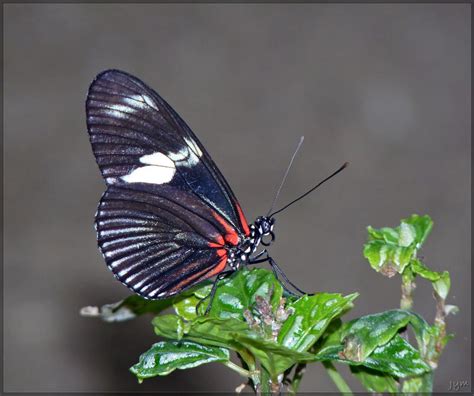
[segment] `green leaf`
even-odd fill
[[[370,226],[367,228],[368,234],[368,241],[364,246],[364,256],[375,270],[385,275],[390,277],[397,273],[402,273],[411,260],[415,256],[416,252],[422,245],[431,231],[433,223],[429,216],[423,216],[413,215],[410,217],[402,220],[400,226],[394,228],[384,227],[379,229],[375,229]]]
[[[342,352],[344,347],[335,345],[327,346],[319,353],[315,356],[315,360],[334,360],[353,365],[361,365],[371,369],[390,374],[390,375],[403,378],[415,375],[419,375],[431,371],[430,367],[421,357],[419,352],[404,339],[401,336],[397,335],[387,343],[378,347],[367,357],[361,361],[348,358]]]
[[[209,316],[216,316],[222,318],[226,318],[230,317],[238,319],[243,319],[243,312],[255,304],[256,296],[266,297],[271,293],[271,304],[274,310],[279,303],[283,293],[282,287],[272,272],[262,269],[248,269],[244,268],[234,273],[231,277],[220,281],[213,300]],[[197,317],[196,308],[199,308],[199,316],[203,315],[210,301],[200,301],[209,297],[211,291],[212,285],[208,283],[204,285],[194,289],[193,292],[174,300],[173,305],[175,312],[185,320],[192,320]]]
[[[256,335],[249,328],[245,322],[231,318],[223,319],[207,316],[197,317],[193,320],[189,322],[185,321],[180,317],[176,315],[163,315],[155,318],[152,322],[154,326],[156,334],[174,340],[183,338],[197,342],[202,344],[229,348],[238,351],[242,349],[241,345],[235,341],[235,333],[241,333],[247,335]]]
[[[430,366],[421,358],[420,353],[403,338],[401,336],[397,335],[386,344],[378,347],[367,358],[363,363],[364,366],[380,371],[388,373],[394,376],[404,378],[409,376],[418,375],[431,371]]]
[[[203,282],[203,283],[172,298],[157,300],[152,300],[146,299],[136,294],[129,296],[123,300],[116,303],[106,304],[101,307],[91,306],[83,307],[80,312],[82,316],[94,317],[98,317],[107,322],[115,322],[129,320],[141,315],[149,313],[156,314],[160,313],[173,305],[177,305],[183,309],[186,302],[182,303],[180,302],[194,296],[201,298],[207,296],[210,292],[211,286],[210,282]]]
[[[365,244],[363,253],[365,258],[368,260],[373,269],[389,277],[393,276],[397,272],[401,274],[408,264],[415,251],[415,246],[403,247],[392,244],[388,244],[384,241],[376,240],[372,240]]]
[[[448,271],[444,271],[440,276],[438,280],[433,283],[433,287],[438,295],[443,299],[445,300],[446,299],[449,292],[451,283],[450,278],[449,272]]]
[[[369,240],[382,240],[388,243],[397,244],[399,239],[399,234],[395,229],[387,227],[383,227],[379,229],[376,229],[368,225],[367,229],[369,236]]]
[[[408,324],[412,315],[409,311],[401,310],[392,310],[365,316],[348,322],[344,327],[341,334],[341,339],[345,345],[343,352],[346,358],[355,361],[363,361],[373,352],[375,348],[386,343],[395,336],[400,329]]]
[[[193,292],[192,294],[200,299],[206,298],[210,295],[212,288],[213,284],[214,283],[210,281],[206,281],[204,282],[193,289],[192,288]]]
[[[433,349],[436,336],[436,328],[432,326],[427,322],[419,314],[413,313],[410,319],[410,323],[414,332],[418,347],[422,357],[425,358],[428,356],[429,349]]]
[[[150,377],[167,375],[177,369],[186,369],[196,367],[206,363],[217,362],[227,362],[230,358],[228,349],[201,345],[190,341],[163,341],[155,344],[146,352],[141,355],[138,363],[131,367],[130,371],[136,375],[139,381]]]
[[[180,340],[185,332],[189,330],[189,323],[185,322],[178,315],[162,315],[155,317],[152,321],[154,328],[156,334],[163,337],[175,340]]]
[[[427,393],[431,394],[433,390],[433,372],[429,372],[422,375],[405,380],[402,387],[402,394],[423,393]]]
[[[399,384],[394,377],[388,374],[380,372],[376,370],[370,369],[366,367],[360,366],[350,366],[351,371],[357,379],[358,378],[361,383],[367,391],[377,393],[397,393]]]
[[[337,318],[330,323],[325,332],[315,345],[311,348],[310,352],[314,353],[315,356],[323,356],[327,355],[330,356],[335,352],[337,354],[342,351],[343,347],[341,340],[341,336],[343,328],[346,324],[342,323],[341,319]]]
[[[147,313],[151,313],[156,314],[171,306],[172,302],[171,298],[160,300],[149,300],[142,297],[138,295],[131,295],[125,299],[118,305],[117,309],[127,308],[131,310],[136,315],[142,315]]]
[[[411,270],[416,274],[424,278],[433,282],[439,280],[441,275],[439,272],[433,271],[424,265],[421,261],[417,259],[413,259],[411,263]]]
[[[197,317],[197,309],[199,302],[202,300],[194,295],[188,297],[178,301],[173,304],[173,307],[176,313],[183,319],[188,321],[192,320]],[[203,313],[202,310],[203,308],[205,311],[205,302],[198,307],[201,308],[199,313]]]
[[[280,331],[278,338],[278,343],[288,348],[301,352],[305,352],[319,339],[333,319],[352,306],[351,302],[359,295],[356,293],[344,297],[339,294],[319,293],[312,296],[304,296],[289,304],[289,308],[295,312],[285,321]]]
[[[312,354],[306,354],[291,350],[269,340],[264,339],[257,333],[249,328],[245,322],[232,318],[225,319],[208,317],[199,317],[190,324],[189,329],[185,329],[185,336],[195,341],[209,345],[224,346],[234,350],[238,352],[244,349],[250,350],[254,356],[256,356],[272,376],[280,374],[294,364],[302,360],[312,358]]]
[[[219,285],[213,300],[210,315],[222,318],[229,318],[244,319],[243,312],[254,304],[256,296],[266,297],[272,292],[271,303],[274,310],[279,303],[283,293],[283,288],[272,272],[263,269],[257,268],[250,269],[242,268],[231,276],[222,281]]]
[[[245,322],[232,318],[224,319],[207,316],[203,317],[198,317],[193,321],[188,323],[188,326],[185,330],[186,337],[203,344],[227,347],[234,350],[238,351],[243,348],[235,339],[235,334],[238,333],[249,335],[256,334],[252,331],[251,331]]]
[[[274,379],[296,363],[312,360],[313,356],[312,354],[295,351],[278,344],[278,343],[263,339],[257,336],[253,335],[248,336],[240,333],[235,333],[234,338],[239,344],[246,348],[259,360],[262,365]]]
[[[397,334],[400,329],[413,321],[415,333],[420,339],[429,338],[431,329],[429,325],[419,316],[403,310],[392,310],[372,315],[368,315],[349,322],[338,328],[321,344],[314,359],[319,360],[334,360],[354,365],[360,365],[398,377],[404,377],[421,374],[431,370],[429,366],[423,359],[419,352],[404,339]]]
[[[452,334],[448,334],[443,336],[444,330],[437,325],[430,326],[420,315],[414,313],[409,323],[411,324],[416,338],[421,355],[427,363],[436,368],[438,363],[439,357],[447,342],[455,336]]]
[[[446,316],[451,314],[454,315],[458,313],[459,311],[459,307],[454,305],[445,305],[444,311]]]
[[[433,227],[433,222],[429,215],[420,216],[415,214],[407,218],[402,220],[402,224],[406,224],[414,228],[415,232],[415,236],[416,248],[419,249],[425,241],[427,237],[430,233]]]
[[[411,225],[402,221],[399,228],[399,232],[397,244],[402,247],[408,247],[412,245],[416,240],[416,228]]]
[[[413,259],[411,263],[411,268],[414,273],[419,275],[422,277],[431,281],[435,290],[442,299],[446,299],[450,289],[450,276],[448,271],[443,271],[442,273],[431,270],[428,268],[417,259]]]
[[[275,342],[262,338],[255,331],[251,330],[245,322],[237,319],[231,318],[225,319],[207,316],[197,317],[193,320],[189,322],[182,321],[182,318],[176,315],[165,315],[154,318],[153,322],[156,334],[173,339],[180,339],[192,341],[201,344],[210,346],[223,347],[237,351],[248,350],[259,359],[261,363],[269,372],[273,376],[277,376],[294,364],[302,360],[312,359],[312,355],[298,352],[284,347]]]
[[[101,307],[91,306],[82,308],[80,312],[82,316],[97,317],[107,322],[119,322],[129,320],[141,315],[149,313],[159,313],[172,305],[172,299],[156,300],[148,300],[136,295],[132,295],[116,303],[106,304]]]

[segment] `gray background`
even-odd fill
[[[147,318],[114,326],[78,316],[79,307],[116,301],[128,295],[128,290],[113,279],[96,248],[93,215],[104,187],[91,152],[85,126],[84,103],[87,87],[96,74],[106,68],[119,68],[138,76],[162,94],[188,122],[211,153],[240,200],[249,221],[267,210],[273,193],[300,135],[307,137],[280,199],[281,205],[347,160],[351,167],[319,191],[278,217],[277,240],[270,251],[293,281],[306,290],[361,293],[349,318],[399,306],[399,279],[386,279],[372,271],[361,256],[367,226],[395,225],[410,213],[431,214],[436,225],[422,252],[428,264],[438,270],[448,269],[452,275],[452,293],[448,302],[459,305],[461,314],[449,318],[449,330],[457,334],[442,357],[435,384],[436,391],[448,391],[450,381],[470,381],[470,20],[470,5],[283,5],[24,5],[4,5],[5,133],[4,369],[6,391],[60,391],[167,390],[232,391],[242,379],[217,363],[138,384],[127,370],[156,339]],[[302,391],[332,391],[336,390],[319,364],[309,368]],[[421,281],[416,291],[416,308],[431,321],[435,313],[429,285]]]

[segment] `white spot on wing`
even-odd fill
[[[167,167],[174,168],[174,164],[172,160],[162,153],[158,152],[151,154],[140,157],[139,161],[142,163],[149,165],[162,166]]]
[[[186,146],[182,148],[182,149],[175,153],[171,152],[168,153],[169,158],[173,161],[175,161],[179,162],[185,160],[189,155],[189,150]]]
[[[168,183],[173,179],[176,169],[173,161],[162,153],[158,152],[140,157],[140,162],[149,165],[134,169],[128,174],[120,178],[129,183],[139,183],[162,184]]]
[[[144,166],[146,167],[141,167],[134,170],[129,174],[121,178],[128,183],[139,183],[160,184],[164,184],[170,182],[174,176],[175,170],[174,168],[170,168],[153,166]]]
[[[188,146],[184,146],[177,152],[174,153],[169,151],[168,155],[170,159],[177,162],[181,166],[191,167],[195,165],[199,162],[199,157],[194,150],[192,146]],[[185,139],[188,145],[190,141],[186,138]]]
[[[184,137],[184,139],[188,145],[192,150],[198,157],[201,157],[203,153],[195,141],[190,138],[186,137]]]

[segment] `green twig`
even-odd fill
[[[260,379],[260,392],[261,393],[257,392],[257,395],[264,394],[262,395],[267,395],[271,394],[272,389],[271,388],[271,378],[268,372],[262,367],[260,371],[261,374]]]
[[[222,363],[242,376],[248,378],[252,378],[253,374],[254,375],[256,374],[252,372],[241,367],[230,361],[227,361]]]
[[[254,356],[248,350],[243,348],[244,349],[239,350],[238,354],[237,354],[242,363],[243,367],[248,369],[248,370],[251,375],[249,378],[249,385],[253,388],[255,393],[259,394],[261,385],[260,372],[257,368],[256,362]]]
[[[400,308],[407,310],[412,310],[413,306],[413,291],[415,290],[416,286],[413,273],[408,266],[404,271],[402,275],[401,295]]]
[[[437,330],[433,347],[432,355],[429,360],[430,365],[434,368],[437,368],[438,364],[438,361],[448,339],[446,329],[446,318],[445,299],[440,296],[436,291],[432,292],[436,302],[436,314],[434,324]]]
[[[343,378],[339,373],[333,364],[329,361],[324,361],[323,364],[326,369],[329,376],[332,380],[338,389],[342,394],[348,395],[352,395],[352,392],[350,388]]]

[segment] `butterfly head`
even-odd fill
[[[254,224],[256,232],[261,239],[261,243],[265,246],[269,246],[275,239],[275,235],[273,231],[275,220],[273,217],[261,216],[256,219]]]

